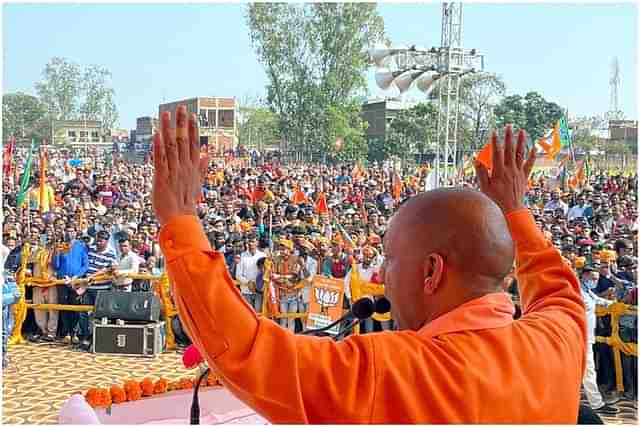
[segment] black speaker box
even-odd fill
[[[100,291],[97,295],[94,311],[96,319],[107,318],[110,320],[120,319],[126,321],[156,322],[160,320],[161,307],[161,303],[158,297],[151,292],[133,292],[111,291]]]

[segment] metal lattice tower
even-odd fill
[[[439,101],[441,112],[438,116],[436,156],[435,172],[438,179],[438,186],[442,185],[447,186],[451,167],[457,165],[457,143],[459,108],[459,101],[460,81],[464,63],[465,54],[462,47],[462,31],[463,27],[462,14],[462,2],[445,3],[442,7],[442,25],[439,69],[447,73],[447,77],[440,82]]]
[[[609,110],[606,117],[610,120],[619,120],[623,118],[623,113],[619,108],[618,93],[619,95],[620,82],[619,67],[618,58],[614,57],[611,64],[611,76],[609,81],[610,87],[610,105]]]

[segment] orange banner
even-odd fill
[[[316,275],[313,281],[311,292],[311,298],[307,320],[306,329],[317,329],[327,326],[340,318],[343,314],[344,282],[340,279],[335,279],[322,276]],[[337,334],[341,325],[337,325],[326,332],[330,334]]]

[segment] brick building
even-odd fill
[[[201,145],[207,145],[210,153],[221,154],[229,150],[234,150],[237,146],[236,102],[235,98],[215,97],[197,97],[159,105],[159,118],[164,111],[170,111],[173,125],[175,125],[175,116],[178,105],[185,104],[187,108],[188,114],[196,113],[199,120],[199,136]]]

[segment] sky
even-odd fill
[[[264,97],[267,78],[251,45],[245,18],[246,5],[242,4],[3,4],[3,93],[20,91],[36,95],[34,87],[50,57],[60,56],[82,65],[98,64],[110,69],[120,118],[119,127],[134,129],[136,118],[148,115],[157,116],[158,104],[196,96],[235,96],[239,98]],[[465,48],[475,48],[485,56],[485,70],[500,75],[507,85],[507,93],[523,95],[529,91],[536,91],[570,111],[570,116],[597,115],[609,110],[611,62],[614,56],[618,57],[620,69],[619,105],[627,118],[637,120],[637,6],[632,3],[538,3],[470,3],[463,6],[463,43]],[[441,3],[382,3],[378,6],[385,23],[386,36],[396,45],[439,46],[441,29]],[[367,73],[370,97],[394,96],[393,90],[384,92],[375,86],[373,68]],[[421,93],[413,88],[406,97],[420,101]]]

